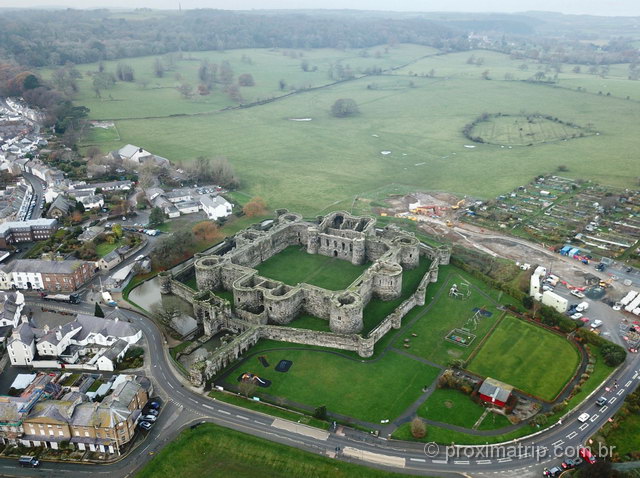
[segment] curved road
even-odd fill
[[[462,448],[458,456],[450,456],[442,446],[429,448],[426,454],[424,444],[388,440],[357,431],[347,430],[343,433],[327,433],[211,399],[190,388],[173,368],[161,331],[152,321],[139,313],[122,309],[124,313],[146,336],[151,367],[150,373],[156,392],[166,401],[161,416],[145,441],[119,462],[106,465],[90,465],[58,463],[45,463],[37,470],[23,469],[10,462],[0,463],[0,475],[5,476],[87,476],[96,475],[129,476],[150,460],[158,450],[173,439],[185,427],[200,421],[209,421],[236,430],[326,456],[340,446],[339,459],[390,470],[418,475],[457,476],[481,476],[487,474],[509,476],[540,476],[543,468],[559,464],[565,448],[570,446],[574,450],[618,410],[627,393],[631,392],[640,380],[640,356],[630,355],[624,365],[585,404],[574,411],[565,420],[531,438],[514,443],[512,448],[496,445]],[[601,395],[607,397],[607,404],[600,409],[594,405],[595,399]],[[91,303],[73,307],[77,311],[94,312]],[[591,418],[586,423],[579,423],[576,418],[582,412],[588,412]],[[40,305],[37,301],[29,299],[29,303]],[[614,378],[619,385],[613,388]]]

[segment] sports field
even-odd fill
[[[494,298],[483,296],[483,292],[488,293],[492,290],[481,282],[469,276],[459,269],[452,266],[445,266],[440,269],[440,282],[430,285],[427,291],[427,298],[438,296],[434,301],[427,300],[427,306],[422,309],[428,310],[402,337],[409,339],[410,347],[408,351],[413,354],[427,359],[444,366],[448,365],[451,360],[467,358],[498,319],[502,313],[495,308]],[[459,345],[445,339],[452,330],[458,328],[465,328],[477,338],[468,346]],[[449,289],[456,283],[463,296],[457,298],[449,296]],[[492,315],[490,317],[476,316],[475,308],[481,308]]]
[[[235,370],[226,381],[231,385],[237,385],[237,377],[244,372],[251,372],[272,381],[272,385],[265,389],[258,388],[257,395],[263,392],[276,397],[280,396],[313,407],[326,406],[329,411],[376,423],[384,419],[393,419],[399,415],[420,396],[422,387],[431,384],[438,374],[438,370],[413,359],[394,352],[387,353],[382,360],[371,362],[364,362],[317,350],[268,350],[275,347],[292,346],[270,341],[261,341],[251,352],[261,351],[260,355],[265,356],[271,366],[264,368],[255,355]],[[283,359],[292,361],[293,365],[287,373],[275,372],[275,366]]]
[[[256,267],[260,275],[280,281],[293,286],[299,283],[305,283],[330,290],[341,290],[345,289],[368,268],[368,264],[358,266],[343,260],[318,254],[308,254],[298,246],[291,246],[273,256]]]
[[[508,315],[497,327],[468,366],[469,370],[482,376],[498,379],[526,392],[547,400],[552,400],[572,377],[580,360],[578,350],[563,337],[544,330],[544,329]]]
[[[111,94],[114,99],[95,99],[82,79],[79,102],[89,105],[93,118],[129,118],[115,122],[121,141],[102,143],[105,151],[131,142],[170,159],[189,161],[201,155],[228,157],[240,176],[245,194],[262,196],[271,207],[286,207],[309,215],[351,205],[355,196],[364,197],[393,182],[409,189],[440,190],[487,198],[515,188],[539,174],[554,172],[560,164],[568,168],[566,175],[624,187],[632,186],[634,162],[640,143],[633,126],[637,123],[637,103],[633,99],[640,99],[640,83],[615,76],[632,98],[598,95],[594,84],[585,92],[576,90],[580,82],[599,82],[593,75],[561,73],[556,86],[503,79],[508,72],[517,80],[524,80],[537,71],[537,63],[527,62],[527,72],[520,69],[522,63],[492,52],[465,52],[426,58],[388,75],[367,77],[316,90],[303,91],[269,104],[236,110],[216,111],[230,101],[219,91],[209,97],[182,99],[175,90],[175,72],[194,75],[199,62],[186,59],[176,62],[176,70],[158,81],[159,88],[119,83]],[[523,112],[547,115],[597,130],[600,135],[511,148],[481,143],[470,149],[461,129],[483,113],[519,114]],[[299,61],[275,52],[254,50],[219,53],[234,61],[234,71],[253,71],[257,86],[240,90],[247,99],[278,95],[277,78],[316,78],[311,82],[314,86],[327,82],[327,72],[306,74],[299,69]],[[338,98],[353,98],[359,106],[360,114],[350,118],[332,118],[330,107]],[[433,52],[410,46],[389,50],[387,65],[398,64]],[[340,58],[345,53],[323,50],[325,65]],[[485,57],[482,66],[466,64],[472,54]],[[375,58],[360,58],[355,51],[348,62],[372,62]],[[242,53],[253,58],[254,66],[240,62]],[[146,59],[147,65],[133,66],[140,71],[150,69],[152,59]],[[481,79],[481,73],[488,68],[490,80]],[[434,70],[434,77],[419,76]],[[291,119],[311,119],[301,123]],[[621,73],[613,67],[611,75]]]

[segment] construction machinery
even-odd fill
[[[429,216],[440,216],[441,212],[440,206],[434,205],[428,205],[424,206],[420,206],[410,210],[415,214]]]
[[[464,205],[465,201],[464,198],[456,203],[456,205],[451,206],[451,209],[456,210],[457,210]]]

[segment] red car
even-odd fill
[[[594,464],[597,461],[595,456],[591,453],[590,449],[585,447],[581,447],[579,450],[579,454],[581,458],[585,461],[590,464]]]

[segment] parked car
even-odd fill
[[[585,461],[590,464],[594,464],[597,461],[595,456],[591,453],[590,449],[585,447],[580,447],[579,452],[580,457]]]
[[[591,322],[590,326],[592,329],[599,328],[603,323],[601,320],[597,319],[592,322]]]
[[[584,462],[583,461],[582,459],[578,457],[571,459],[566,459],[566,460],[562,462],[561,467],[566,470],[578,467],[580,465]]]
[[[157,417],[159,415],[159,411],[154,409],[149,409],[145,411],[143,411],[143,414],[148,415],[152,415]]]
[[[142,420],[145,421],[152,423],[153,423],[157,420],[157,416],[151,415],[146,415],[142,417]]]
[[[149,403],[148,406],[150,409],[159,410],[160,408],[160,403],[157,401],[153,401]]]
[[[579,312],[577,312],[570,316],[571,319],[576,320],[581,319],[583,316],[584,315]]]
[[[607,400],[606,398],[601,396],[601,397],[598,398],[595,403],[598,407],[604,406],[607,402]]]
[[[586,422],[590,417],[590,416],[587,412],[583,413],[578,417],[578,421],[582,423]]]
[[[585,294],[577,290],[572,290],[570,293],[576,297],[581,299],[585,297]]]
[[[559,467],[556,466],[549,469],[544,468],[546,469],[543,471],[543,476],[550,477],[557,477],[564,471]]]
[[[149,430],[152,428],[152,424],[150,422],[146,421],[142,421],[138,423],[138,426],[143,429],[148,431]]]

